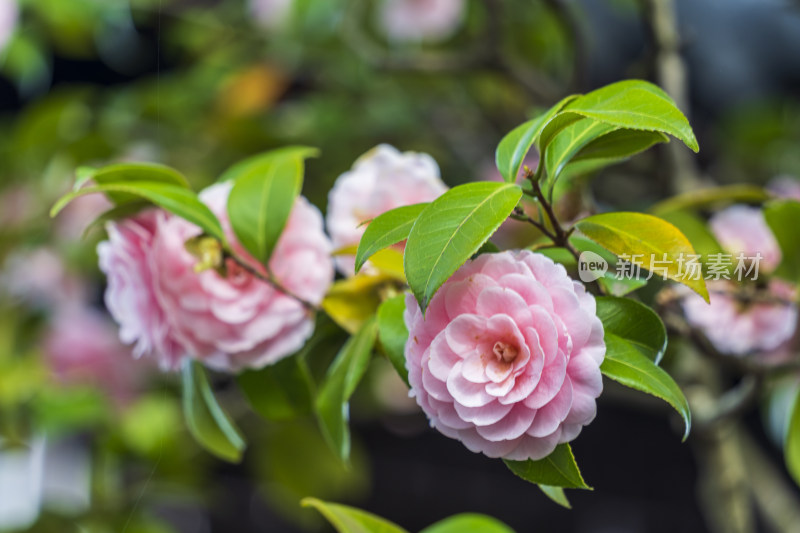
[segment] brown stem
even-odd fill
[[[312,303],[295,294],[280,283],[274,275],[268,270],[266,274],[251,266],[248,262],[234,254],[228,254],[228,257],[236,263],[241,268],[256,278],[268,284],[278,291],[294,299],[303,305],[308,311],[319,311],[320,307]]]

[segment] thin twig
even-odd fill
[[[241,268],[256,278],[268,284],[278,291],[294,299],[303,305],[307,310],[316,311],[320,310],[319,306],[304,299],[283,286],[271,272],[264,273],[255,268],[243,259],[233,254],[226,255],[237,264]]]

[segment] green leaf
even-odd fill
[[[547,485],[555,487],[587,489],[591,490],[582,477],[569,444],[565,443],[557,446],[549,456],[536,461],[532,460],[522,461],[503,460],[507,467],[515,474],[525,480],[540,485]]]
[[[375,317],[365,323],[359,332],[352,336],[342,348],[331,365],[318,393],[315,404],[318,419],[324,436],[327,442],[340,458],[346,461],[350,453],[350,435],[348,427],[349,411],[349,400],[368,366],[378,330]]]
[[[800,389],[794,402],[788,429],[784,448],[785,460],[788,470],[796,482],[800,487]]]
[[[369,258],[378,251],[407,239],[415,222],[420,214],[429,204],[425,203],[399,207],[388,211],[378,216],[369,223],[359,243],[356,255],[355,271],[358,272]]]
[[[190,188],[186,178],[176,170],[164,165],[149,163],[120,163],[96,169],[85,167],[79,168],[77,172],[76,189],[91,179],[98,185],[117,183],[146,182],[155,182],[168,184],[187,189]],[[138,196],[124,193],[109,192],[108,196],[115,204],[122,204],[139,199]]]
[[[107,222],[115,221],[133,216],[150,205],[149,203],[143,200],[138,200],[124,203],[113,207],[105,211],[86,226],[83,231],[81,237],[83,239],[87,238],[95,229],[104,227]]]
[[[229,167],[218,179],[219,182],[230,181],[236,181],[242,177],[250,173],[255,169],[262,168],[273,160],[291,158],[303,160],[319,156],[319,150],[313,147],[301,146],[287,146],[251,156]]]
[[[626,80],[597,89],[570,102],[560,113],[565,114],[572,113],[604,122],[611,125],[628,129],[662,132],[674,136],[683,142],[696,153],[699,147],[689,122],[670,97],[657,86],[641,80]]]
[[[597,315],[603,323],[606,336],[613,335],[631,344],[656,364],[659,364],[666,350],[667,344],[667,334],[666,329],[660,317],[649,307],[631,299],[610,297],[596,297]]]
[[[408,533],[406,530],[382,518],[362,510],[339,504],[325,502],[315,498],[304,498],[301,503],[304,507],[313,507],[321,513],[339,533]]]
[[[614,162],[624,160],[657,144],[669,142],[669,138],[662,133],[627,129],[617,129],[594,140],[585,146],[571,161],[576,162],[583,162],[596,160]]]
[[[565,98],[552,107],[545,113],[515,128],[502,139],[496,150],[496,165],[506,183],[515,183],[525,158],[531,147],[537,140],[542,130],[557,112],[577,96],[573,95]]]
[[[689,211],[683,210],[666,212],[661,218],[672,224],[676,227],[689,239],[695,251],[703,257],[706,257],[711,254],[720,253],[724,251],[709,228],[705,221],[695,214]]]
[[[267,420],[278,421],[289,420],[310,413],[312,405],[312,392],[313,386],[309,372],[301,352],[258,370],[249,370],[242,373],[236,378],[238,383],[254,410]]]
[[[496,519],[485,515],[470,513],[463,513],[445,519],[423,529],[420,533],[514,533],[514,530]]]
[[[602,168],[622,162],[634,155],[660,143],[668,142],[670,138],[659,132],[655,132],[621,129],[617,129],[592,141],[582,149],[565,165],[560,174],[563,179],[568,179],[593,172]]]
[[[678,195],[659,202],[650,208],[650,213],[660,216],[670,212],[679,210],[712,208],[735,203],[762,203],[770,198],[769,193],[760,187],[749,185],[731,185],[697,190]]]
[[[419,216],[409,235],[404,255],[404,268],[408,282],[424,313],[431,299],[440,286],[471,256],[478,251],[483,243],[491,236],[514,209],[521,197],[523,191],[514,184],[487,182],[475,182],[452,188],[425,208]]]
[[[408,371],[405,364],[405,347],[408,339],[409,333],[404,321],[403,315],[405,310],[405,294],[399,294],[384,301],[380,306],[377,313],[378,327],[378,337],[383,351],[405,383],[410,386],[408,379]]]
[[[631,212],[617,212],[590,216],[574,224],[585,236],[599,244],[619,257],[623,258],[650,271],[686,285],[708,301],[708,294],[704,279],[698,274],[695,279],[682,273],[682,267],[691,256],[697,255],[688,239],[673,225],[655,216]]]
[[[281,150],[276,153],[271,152],[250,160],[246,165],[237,168],[234,173],[236,177],[228,199],[227,208],[232,228],[242,246],[262,264],[267,264],[286,224],[297,197],[302,189],[304,169],[304,158],[314,153],[313,149],[306,148]]]
[[[782,254],[781,264],[776,270],[775,274],[792,282],[800,282],[800,202],[792,200],[781,200],[767,203],[764,208],[764,216],[780,247]]]
[[[211,453],[229,462],[239,462],[246,445],[239,430],[217,402],[204,370],[200,364],[187,358],[182,365],[183,405],[184,415],[189,430],[198,443]]]
[[[594,140],[613,131],[615,127],[608,124],[587,118],[583,118],[571,124],[560,131],[546,148],[544,160],[549,182],[553,184],[566,165],[581,149]]]
[[[554,502],[563,507],[568,509],[572,508],[570,503],[566,496],[565,492],[563,488],[540,484],[539,487],[542,492],[550,499]]]
[[[81,189],[63,196],[51,209],[50,216],[54,217],[70,202],[77,197],[94,193],[110,193],[117,192],[126,193],[134,197],[143,198],[198,226],[207,234],[218,239],[223,243],[227,242],[219,221],[209,208],[198,199],[195,193],[190,190],[177,186],[159,182],[136,181],[123,183],[110,183]]]
[[[606,353],[604,361],[601,366],[601,370],[604,375],[628,387],[650,394],[667,402],[682,416],[685,424],[684,442],[688,436],[691,428],[691,414],[688,402],[681,390],[668,373],[659,367],[633,343],[608,331],[605,336]]]

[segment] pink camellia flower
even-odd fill
[[[382,144],[363,155],[356,161],[351,170],[340,175],[329,194],[327,226],[335,250],[357,245],[366,228],[361,224],[389,210],[402,206],[432,201],[445,192],[448,188],[441,180],[438,166],[431,156],[421,153],[408,152],[402,153],[390,145]],[[344,275],[354,275],[355,260],[351,255],[336,258],[337,267]]]
[[[384,0],[383,4],[377,14],[379,23],[390,40],[395,41],[442,41],[454,34],[463,21],[466,9],[466,0]]]
[[[745,257],[754,257],[760,253],[759,271],[765,273],[773,271],[779,264],[782,256],[780,248],[773,234],[767,224],[762,211],[757,207],[742,205],[734,205],[715,214],[708,222],[714,235],[724,250],[733,255],[732,261],[736,262],[736,256],[743,253]]]
[[[736,355],[743,355],[756,351],[770,351],[778,348],[793,336],[797,325],[798,313],[796,305],[777,301],[745,302],[736,299],[736,285],[728,281],[711,281],[707,283],[710,296],[710,305],[692,293],[683,300],[683,308],[687,319],[692,326],[700,329],[714,346],[721,352]],[[796,295],[792,286],[779,280],[769,282],[765,295],[791,302]]]
[[[774,279],[750,301],[739,285],[732,281],[721,279],[707,282],[710,296],[710,304],[706,304],[699,296],[687,290],[681,304],[689,324],[701,331],[720,352],[737,355],[774,350],[794,335],[798,318],[797,306],[792,303],[796,296],[794,287],[787,283]],[[716,214],[708,221],[712,231],[720,244],[731,257],[732,264],[737,267],[739,253],[745,258],[761,257],[758,266],[758,275],[771,272],[779,265],[782,256],[780,248],[760,209],[736,204]],[[751,279],[755,274],[755,269],[748,271],[746,266],[742,271],[742,280]],[[739,274],[730,275],[731,280],[737,279]]]
[[[10,39],[16,25],[19,13],[18,12],[17,0],[0,0],[0,51],[3,49]]]
[[[99,312],[74,303],[57,311],[44,341],[44,354],[51,370],[58,381],[66,385],[91,385],[104,391],[120,405],[124,405],[135,396],[143,374],[138,366],[134,368],[130,355],[130,349],[121,344],[113,324]]]
[[[596,415],[596,399],[602,391],[601,364],[605,355],[602,324],[596,314],[595,300],[581,284],[569,278],[564,268],[545,256],[528,251],[484,254],[462,266],[436,293],[424,317],[412,295],[407,296],[405,318],[409,333],[405,356],[413,395],[434,426],[447,436],[460,440],[472,451],[513,460],[540,459],[550,454],[558,444],[572,441]]]
[[[109,277],[105,303],[120,326],[120,336],[125,343],[135,343],[135,355],[151,353],[157,356],[163,369],[175,369],[186,356],[197,358],[209,366],[223,370],[235,371],[245,367],[258,368],[275,362],[299,349],[314,330],[313,318],[299,301],[279,291],[245,271],[232,261],[228,261],[226,278],[211,269],[198,273],[193,270],[198,260],[185,249],[185,241],[202,233],[200,229],[184,220],[159,210],[149,210],[131,219],[108,225],[109,239],[98,246],[101,268]],[[332,281],[331,244],[323,232],[321,213],[300,196],[296,202],[283,233],[270,260],[271,271],[284,287],[306,301],[319,304]],[[248,257],[235,240],[226,215],[226,204],[232,183],[221,183],[208,188],[199,195],[221,221],[234,248],[244,257]]]

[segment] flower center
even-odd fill
[[[516,346],[500,341],[498,341],[494,344],[493,351],[499,362],[501,360],[506,363],[510,363],[515,360],[519,352],[518,348]]]

